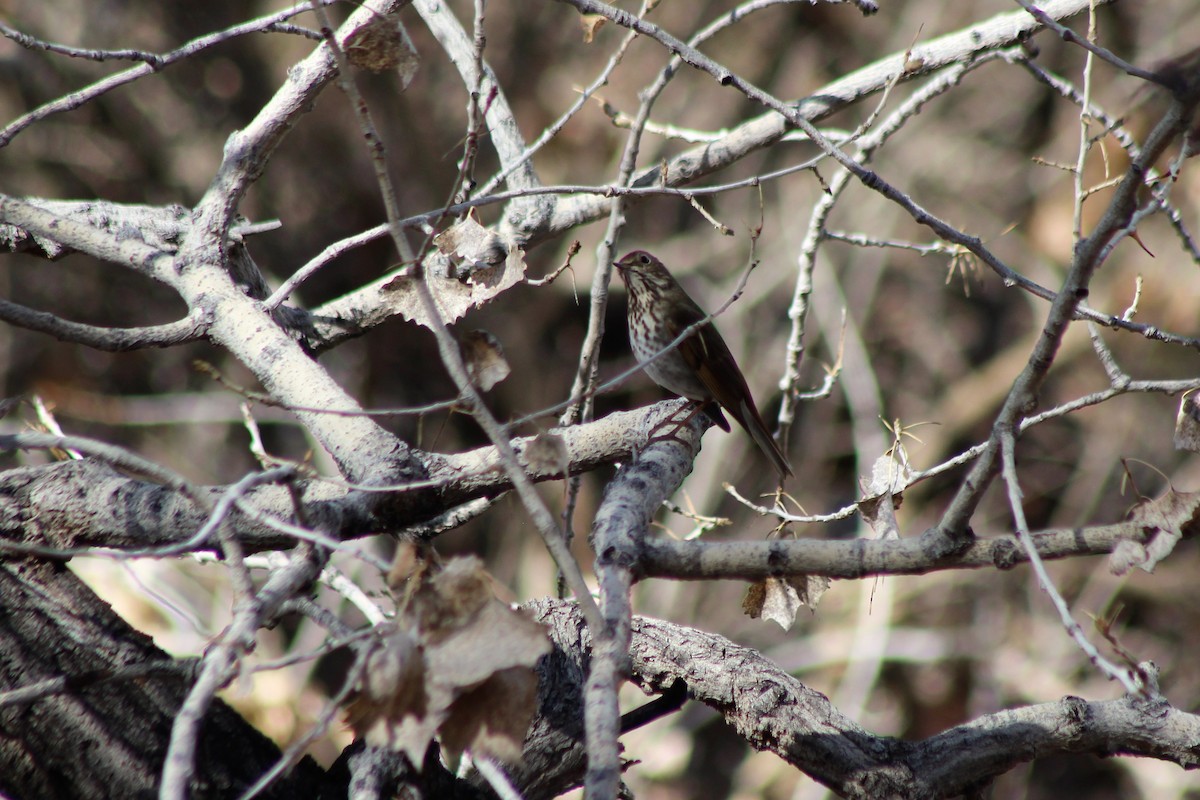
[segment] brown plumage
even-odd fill
[[[710,321],[672,351],[645,365],[645,372],[660,386],[682,397],[705,404],[705,409],[724,431],[732,430],[720,409],[727,411],[748,432],[782,477],[792,475],[790,466],[759,413],[745,379],[726,344],[714,325]],[[701,321],[707,316],[655,256],[641,250],[630,252],[614,264],[623,277],[629,293],[628,314],[630,348],[639,362],[646,362],[669,345],[684,329]]]

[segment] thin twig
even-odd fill
[[[573,592],[593,630],[598,630],[602,619],[577,563],[564,541],[547,507],[519,463],[511,444],[469,378],[458,344],[442,322],[431,325],[442,360],[475,418],[496,447],[503,466],[556,563],[566,576]],[[326,35],[326,40],[339,64],[339,84],[353,105],[364,135],[371,144],[372,161],[387,211],[392,238],[403,259],[412,261],[412,255],[400,225],[396,196],[386,164],[385,150],[373,124],[369,110],[350,78],[349,66],[328,24],[328,19],[322,8],[314,7]],[[432,320],[441,321],[441,315],[425,280],[416,280],[415,287],[426,312]]]
[[[1027,0],[1017,0],[1015,1],[1040,23],[1060,36],[1063,40],[1081,46],[1089,52],[1130,75],[1171,90],[1176,88],[1157,72],[1142,69],[1123,60],[1110,51],[1094,43],[1090,37],[1086,38],[1081,37]]]
[[[303,2],[272,14],[213,33],[198,37],[171,51],[160,55],[142,53],[143,64],[104,78],[84,88],[58,98],[24,114],[0,130],[0,148],[4,147],[17,135],[35,123],[55,114],[76,109],[112,90],[158,71],[170,65],[189,58],[196,54],[240,36],[275,29],[278,24],[303,12],[310,6],[310,2]],[[324,3],[331,3],[335,0],[317,0]]]
[[[1023,509],[1023,499],[1015,464],[1015,438],[1011,432],[1005,431],[1000,436],[1002,471],[1007,489],[1010,510],[1013,515],[1015,531],[1041,587],[1050,598],[1064,626],[1071,637],[1094,665],[1110,678],[1121,682],[1127,692],[1147,698],[1152,697],[1152,688],[1130,670],[1121,668],[1104,658],[1088,640],[1081,627],[1074,619],[1066,602],[1056,588],[1045,567],[1031,538]]]

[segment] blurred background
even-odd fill
[[[885,422],[912,429],[904,449],[915,468],[926,469],[982,440],[1041,328],[1048,306],[967,259],[829,241],[820,248],[805,339],[804,386],[815,389],[842,350],[844,367],[830,395],[802,404],[787,449],[797,474],[787,487],[805,512],[830,513],[858,497],[860,479],[893,443]],[[741,614],[742,585],[655,581],[636,588],[636,611],[713,631],[763,651],[873,732],[918,739],[991,711],[1078,694],[1091,700],[1119,696],[1072,644],[1026,568],[839,583],[789,631]],[[0,191],[13,195],[191,206],[206,190],[228,136],[254,116],[314,43],[298,34],[242,36],[33,126],[0,151]],[[1079,111],[1017,65],[996,61],[979,68],[917,116],[877,154],[872,167],[931,211],[984,241],[1014,268],[1045,286],[1056,287],[1072,254],[1073,166],[1080,150]],[[233,395],[190,367],[200,357],[244,385],[254,378],[206,344],[109,355],[0,324],[0,373],[4,396],[38,394],[66,431],[121,444],[203,483],[228,484],[256,467]],[[736,234],[724,237],[685,201],[663,197],[630,204],[619,250],[651,248],[708,309],[725,302],[751,257],[750,230],[763,223],[745,295],[718,320],[770,424],[776,420],[799,252],[811,211],[836,169],[824,162],[818,176],[804,172],[703,200],[708,211]],[[1197,460],[1171,446],[1177,397],[1132,394],[1037,427],[1024,437],[1019,451],[1028,520],[1033,529],[1119,521],[1140,497],[1200,485]],[[785,4],[762,9],[704,45],[706,53],[777,97],[798,100],[856,68],[1017,7],[1001,0],[912,0],[865,19],[850,5]],[[249,249],[274,286],[332,242],[383,222],[383,204],[347,100],[331,88],[292,131],[240,210],[251,221],[279,219],[282,229],[253,237]],[[488,329],[502,341],[514,374],[488,394],[501,419],[525,415],[567,397],[584,337],[602,220],[528,253],[535,277],[557,268],[574,238],[583,245],[572,271],[547,288],[516,287],[456,326]],[[1101,558],[1052,565],[1051,573],[1082,624],[1121,607],[1117,632],[1124,647],[1162,667],[1161,687],[1174,705],[1192,711],[1200,697],[1196,544],[1184,541],[1154,575],[1111,576]],[[395,75],[357,76],[385,139],[403,214],[435,210],[451,195],[466,124],[467,95],[455,69],[411,7],[401,16],[422,61],[404,93]],[[602,69],[625,33],[608,24],[585,43],[577,12],[563,3],[489,3],[486,53],[529,141],[560,116]],[[624,738],[627,753],[641,761],[626,777],[641,798],[817,798],[823,790],[772,755],[754,753],[704,707],[695,705]],[[193,38],[284,7],[282,3],[2,0],[7,24],[41,39],[82,47],[169,51]],[[174,654],[197,654],[227,620],[230,598],[223,568],[193,562],[78,559],[72,565],[129,620]],[[127,271],[76,254],[56,263],[8,255],[0,272],[0,297],[94,325],[135,326],[174,321],[184,309],[168,290]],[[1137,319],[1183,336],[1200,336],[1200,274],[1161,215],[1138,229],[1146,250],[1125,239],[1093,281],[1089,304],[1117,315],[1130,306],[1142,277]],[[454,396],[430,333],[398,318],[322,356],[321,362],[367,407],[418,406]],[[992,790],[996,798],[1200,798],[1200,780],[1167,763],[1060,756],[1006,774]],[[713,431],[676,501],[684,508],[732,520],[706,537],[756,540],[772,528],[721,489],[727,481],[750,499],[771,488],[772,472],[747,436]],[[479,554],[514,601],[554,593],[556,571],[519,503],[506,497],[483,517],[438,540],[440,552]],[[340,679],[343,662],[335,656],[257,675],[227,690],[225,697],[281,745],[303,733]],[[1190,4],[1122,0],[1095,12],[1100,43],[1143,68],[1188,52],[1200,43],[1200,13]],[[0,39],[0,118],[3,123],[124,67],[31,51]],[[590,101],[533,160],[542,183],[601,184],[613,181],[626,134]],[[652,120],[700,133],[729,129],[763,110],[686,67],[660,97]],[[907,215],[856,183],[841,198],[827,228],[883,241],[934,242]],[[397,258],[381,240],[350,252],[303,286],[293,300],[311,308],[387,273]],[[1124,368],[1137,379],[1194,378],[1200,373],[1196,351],[1107,330],[1102,336]],[[1065,340],[1040,399],[1043,409],[1109,386],[1083,326]],[[1166,103],[1103,63],[1093,71],[1093,100],[1144,136]],[[485,442],[469,417],[438,413],[383,423],[420,448],[454,452]],[[600,96],[629,116],[667,57],[657,44],[636,41]],[[903,536],[916,536],[937,520],[963,474],[956,470],[907,491],[899,515]],[[801,163],[817,152],[809,143],[785,142],[752,154],[704,183],[721,184]],[[648,17],[683,39],[735,6],[731,2],[662,2]],[[1042,69],[1082,85],[1083,51],[1042,32],[1026,46]],[[300,459],[315,446],[284,412],[258,408],[268,451]],[[601,375],[629,367],[623,287],[610,299]],[[323,632],[303,622],[260,633],[260,659],[315,648]],[[584,477],[573,523],[580,560],[591,563],[584,539],[611,467]],[[1114,138],[1099,136],[1086,161],[1088,186],[1121,174],[1127,160]],[[663,398],[649,379],[639,375],[597,400],[598,415]],[[981,536],[1012,531],[1005,498],[994,489],[972,522]],[[1171,192],[1187,226],[1196,227],[1200,184],[1190,163]],[[644,168],[693,145],[648,132],[641,147]],[[800,538],[865,536],[853,520],[794,528]],[[825,122],[852,131],[878,107],[876,95]],[[311,751],[326,766],[350,738],[340,727]],[[695,522],[663,512],[662,535],[687,536]],[[1084,204],[1084,230],[1102,213],[1109,194],[1099,190]],[[482,184],[498,166],[484,139],[476,174]],[[378,576],[349,562],[342,566],[367,589],[378,590]],[[922,85],[920,80],[893,89],[885,113]],[[332,594],[325,601],[355,625],[363,619]],[[457,0],[447,5],[469,27],[473,4]],[[563,485],[542,487],[553,509],[563,508]],[[3,424],[37,424],[28,406]],[[5,468],[46,456],[4,456]],[[483,208],[484,224],[498,220],[500,208]]]

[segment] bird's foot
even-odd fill
[[[687,406],[683,407],[688,413],[679,421],[674,416],[666,418],[655,425],[651,430],[646,441],[647,445],[657,442],[668,441],[674,441],[680,444],[686,444],[678,435],[681,430],[691,423],[695,416],[704,409],[707,403],[700,401],[690,401],[690,410]],[[665,433],[658,432],[667,427],[671,429]]]

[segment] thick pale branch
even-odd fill
[[[172,210],[133,207],[133,218],[122,217],[122,226],[115,230],[91,223],[89,210],[80,207],[97,204],[32,201],[0,195],[0,223],[11,228],[1,231],[5,243],[14,250],[29,250],[28,237],[32,237],[36,250],[52,258],[59,257],[69,250],[84,252],[102,260],[127,266],[155,280],[165,281],[174,267],[173,246],[169,245],[170,235],[180,232],[177,221],[171,220]],[[139,219],[157,219],[161,226],[147,226],[147,233],[140,232],[135,223]],[[103,214],[102,205],[97,210]]]
[[[676,491],[686,475],[699,448],[699,438],[705,425],[696,414],[686,427],[674,428],[668,423],[669,438],[663,433],[618,474],[607,486],[592,529],[592,546],[596,553],[595,565],[604,624],[599,631],[593,631],[593,653],[587,678],[584,709],[587,757],[586,790],[589,796],[601,798],[616,797],[620,782],[620,716],[617,694],[626,677],[630,641],[632,609],[630,596],[641,543],[646,538],[652,519],[662,503]]]
[[[755,748],[774,753],[845,798],[951,798],[985,785],[1001,774],[1035,758],[1061,753],[1124,754],[1163,759],[1187,768],[1200,767],[1194,744],[1200,740],[1200,716],[1179,711],[1163,701],[1145,702],[1132,698],[1090,702],[1077,697],[988,714],[922,741],[904,741],[871,733],[840,713],[823,694],[813,691],[755,650],[738,645],[721,636],[659,620],[634,617],[630,653],[631,679],[646,691],[660,693],[681,679],[687,684],[689,697],[714,708]],[[530,605],[561,647],[578,646],[578,611],[562,601],[543,600]]]
[[[881,59],[821,88],[797,103],[795,114],[814,124],[866,97],[881,91],[896,81],[904,82],[954,64],[969,61],[977,54],[1018,44],[1043,26],[1023,10],[1003,13],[955,32],[922,43],[910,53],[897,53]],[[725,168],[757,150],[772,145],[794,128],[783,114],[770,112],[743,123],[716,141],[693,148],[668,160],[665,169],[657,165],[641,173],[634,185],[646,186],[664,183],[669,186],[681,186]],[[586,196],[559,201],[547,227],[539,233],[537,239],[553,237],[576,226],[597,220],[608,214],[612,199]],[[638,29],[631,14],[613,9],[605,4],[573,0],[560,0],[586,13],[601,13],[630,28]],[[1044,12],[1052,18],[1066,18],[1089,8],[1089,0],[1053,0],[1041,5]],[[685,48],[677,48],[672,51],[678,56]]]
[[[41,466],[13,469],[0,473],[0,527],[4,530],[9,552],[35,545],[54,551],[101,547],[125,550],[168,547],[186,542],[204,525],[208,515],[183,493],[163,485],[133,478],[93,458]],[[500,469],[496,449],[491,446],[453,455],[417,452],[429,465],[430,477],[393,492],[354,491],[335,481],[297,481],[309,524],[342,541],[382,532],[401,533],[477,498],[493,497],[512,488],[509,478]],[[551,431],[562,437],[570,457],[569,472],[576,474],[628,458],[654,427],[680,409],[684,401],[668,401],[652,407],[613,414],[595,422]],[[293,547],[296,539],[234,510],[228,523],[247,552]],[[292,499],[285,487],[272,485],[255,487],[246,494],[243,501],[268,516],[287,521],[293,517]],[[562,478],[561,466],[525,456],[533,436],[511,441],[519,462],[535,483]],[[228,487],[204,487],[200,490],[211,504],[217,502]],[[686,455],[675,453],[680,470],[688,463]]]
[[[136,479],[93,458],[35,467],[14,468],[0,473],[0,525],[4,532],[0,552],[32,546],[58,551],[97,547],[130,550],[164,548],[188,541],[207,522],[208,514],[182,492],[157,483]],[[313,524],[345,537],[368,534],[375,519],[366,512],[365,503],[332,484],[316,482],[303,488],[304,504]],[[255,522],[234,509],[227,522],[247,552],[294,547],[295,539]],[[257,508],[282,519],[289,519],[293,508],[287,490],[280,486],[262,486],[247,493],[247,500]],[[225,487],[205,487],[201,490],[210,503],[217,503]],[[198,544],[194,549],[213,549],[214,543]]]
[[[510,187],[517,189],[534,187],[540,184],[529,160],[523,157],[527,147],[516,121],[516,116],[492,69],[484,62],[482,76],[478,75],[473,42],[446,4],[437,0],[414,0],[414,6],[460,73],[469,93],[478,85],[480,96],[477,101],[484,110],[484,116],[490,132],[490,140],[504,168],[511,171],[507,180]]]
[[[284,137],[300,117],[312,109],[317,96],[337,76],[337,65],[327,45],[323,44],[287,72],[287,80],[249,124],[231,135],[225,145],[222,163],[206,194],[196,206],[197,226],[204,236],[215,236],[227,231],[237,207],[246,190],[259,177]],[[385,17],[407,4],[410,0],[380,0],[356,9],[338,31],[338,41],[344,45],[346,38],[379,17]]]
[[[313,99],[336,74],[334,58],[324,45],[288,72],[287,82],[246,127],[231,136],[225,147],[224,159],[202,200],[197,204],[176,256],[177,268],[163,277],[190,307],[204,306],[212,315],[209,339],[226,349],[249,368],[276,399],[293,407],[354,408],[354,401],[271,317],[270,312],[234,282],[226,237],[243,194],[264,169],[273,152],[298,117],[311,108]],[[368,418],[333,417],[298,410],[297,415],[352,480],[373,480],[420,476],[424,469],[405,444]],[[381,13],[385,15],[402,4],[402,0],[356,10],[340,30],[343,38]]]

